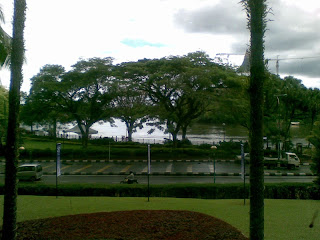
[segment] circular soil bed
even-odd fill
[[[249,240],[242,233],[227,223],[218,219],[205,214],[187,211],[150,210],[137,210],[135,211],[103,212],[99,213],[73,215],[36,220],[31,220],[18,223],[17,240],[21,240],[34,239],[39,240],[50,239],[64,240],[83,239],[103,239],[144,240],[171,239],[173,240],[186,239],[190,240],[197,239],[201,240],[212,239],[222,240],[226,239],[233,240]]]

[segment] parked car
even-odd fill
[[[250,154],[248,153],[244,153],[244,157],[245,161],[249,161],[250,159]],[[236,160],[241,160],[241,155],[237,155],[236,158]]]
[[[42,175],[43,175],[42,166],[39,164],[24,164],[20,166],[19,166],[17,170],[18,170],[17,174],[17,178],[20,180],[29,180],[33,181],[41,179]]]

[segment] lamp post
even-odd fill
[[[283,97],[288,95],[286,94],[278,94],[280,95],[275,95],[276,99],[277,97],[278,114],[278,162],[280,159],[280,114],[281,116],[280,111],[280,101],[279,97]]]
[[[215,172],[216,174],[215,161],[215,150],[218,148],[215,146],[211,146],[212,151],[213,149],[213,155],[212,153],[213,157],[213,170],[214,180],[214,184],[216,181],[216,176]]]
[[[223,141],[225,141],[225,137],[226,133],[225,126],[227,124],[224,123],[222,124],[223,128],[223,135],[224,133]]]

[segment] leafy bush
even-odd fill
[[[91,139],[89,141],[90,144],[105,145],[109,145],[107,144],[111,143],[113,144],[115,142],[113,138],[103,137],[105,138],[101,138]]]
[[[205,143],[200,145],[199,144],[199,149],[205,149],[210,150],[212,146],[213,145]]]
[[[150,186],[150,197],[166,197],[189,198],[220,199],[240,199],[249,197],[249,185],[246,185],[244,189],[242,184],[181,184],[159,185],[154,185]],[[60,184],[58,187],[58,196],[105,196],[128,197],[147,197],[148,189],[147,185],[137,184],[139,185],[127,185],[115,184],[111,185],[95,184]],[[316,185],[309,183],[279,183],[277,184],[266,184],[265,189],[265,198],[272,199],[320,199],[320,190]],[[55,185],[45,185],[41,183],[36,184],[32,183],[20,182],[18,188],[18,193],[21,195],[44,195],[53,196],[57,194]],[[0,185],[0,194],[3,194],[3,185]]]
[[[230,141],[229,142],[223,141],[224,142],[219,142],[219,149],[222,150],[239,150],[241,148],[241,144],[240,142],[236,142]]]
[[[87,148],[82,148],[80,140],[70,140],[64,139],[62,144],[61,157],[65,159],[105,159],[109,157],[109,145],[110,147],[110,157],[113,159],[138,158],[147,158],[147,144],[132,142],[113,142],[113,138],[91,139]],[[194,145],[193,146],[189,140],[180,141],[177,148],[173,147],[172,143],[168,142],[167,144],[152,144],[151,149],[153,158],[170,159],[185,159],[192,157],[208,158],[215,154],[215,157],[226,159],[234,159],[236,155],[240,154],[240,142],[221,142],[217,149],[213,151],[210,144],[203,144],[199,146]],[[21,159],[28,159],[33,160],[39,158],[55,158],[56,153],[56,141],[48,137],[39,136],[29,137],[24,137],[26,150],[21,150],[20,155]],[[246,149],[247,144],[245,144]]]

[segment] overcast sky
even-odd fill
[[[25,33],[26,56],[27,62],[24,66],[24,81],[21,89],[29,92],[30,84],[30,78],[39,72],[40,68],[46,64],[60,64],[68,70],[79,58],[102,57],[113,57],[118,62],[136,60],[143,58],[158,58],[171,55],[181,55],[200,50],[204,51],[213,58],[219,53],[230,53],[229,61],[234,64],[241,64],[244,55],[231,55],[235,54],[244,54],[249,44],[249,32],[246,27],[247,19],[239,0],[27,0],[27,9]],[[292,75],[302,80],[305,86],[320,88],[320,0],[268,0],[269,6],[273,13],[268,15],[269,20],[265,41],[265,58],[274,59],[279,55],[280,63],[280,73],[282,77]],[[12,27],[13,0],[1,0],[0,3],[6,18],[6,24],[1,26],[11,35]],[[9,72],[1,69],[0,76],[3,85],[9,86],[10,76]],[[269,69],[275,74],[275,61],[269,61]]]

